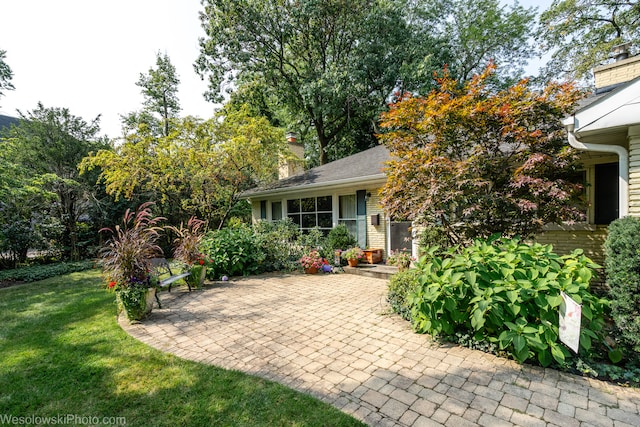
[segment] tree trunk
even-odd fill
[[[322,119],[314,120],[314,124],[316,131],[318,139],[319,145],[319,157],[320,165],[324,165],[328,162],[328,158],[326,150],[327,146],[328,146],[329,140],[326,133]]]

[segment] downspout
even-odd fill
[[[628,187],[629,173],[629,156],[627,150],[623,147],[616,145],[611,145],[587,143],[579,141],[574,132],[575,127],[574,124],[566,125],[569,145],[579,150],[613,153],[618,155],[619,161],[619,217],[621,218],[628,215],[628,197],[629,191]]]

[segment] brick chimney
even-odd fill
[[[288,132],[286,136],[289,152],[287,155],[283,155],[280,160],[278,178],[283,179],[298,174],[304,170],[304,146],[297,142],[297,135],[292,132]]]
[[[627,43],[613,47],[613,53],[616,61],[612,63],[596,67],[593,71],[595,80],[596,94],[607,92],[619,85],[640,76],[640,55],[629,57],[629,49],[632,43]]]

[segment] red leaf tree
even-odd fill
[[[584,217],[582,198],[583,180],[576,151],[569,146],[560,119],[568,115],[582,95],[572,83],[551,83],[541,90],[533,90],[526,79],[505,90],[496,91],[490,86],[495,67],[491,66],[461,87],[446,72],[438,81],[439,88],[424,97],[407,96],[382,115],[380,140],[391,150],[392,158],[386,169],[388,180],[382,191],[382,203],[391,216],[416,221],[444,232],[451,243],[461,243],[477,237],[488,237],[496,232],[506,236],[529,236],[540,231],[545,224],[579,220]]]

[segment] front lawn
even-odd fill
[[[131,338],[116,324],[114,296],[101,288],[101,276],[97,269],[53,278],[31,284],[0,289],[0,416],[24,417],[21,424],[38,424],[36,417],[61,417],[74,416],[85,424],[118,424],[153,426],[223,425],[228,426],[353,426],[362,424],[340,411],[309,396],[296,392],[281,385],[240,373],[185,360],[160,352]]]

